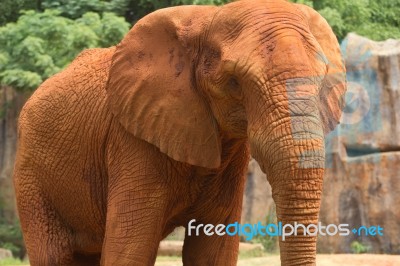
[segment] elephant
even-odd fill
[[[343,107],[343,96],[346,90],[345,70],[337,40],[328,23],[313,8],[280,0],[243,0],[220,6],[182,6],[160,9],[139,20],[116,47],[85,49],[68,67],[45,81],[31,96],[21,111],[18,126],[18,145],[14,175],[14,180],[19,217],[31,265],[151,265],[155,263],[159,243],[178,226],[186,227],[182,256],[183,265],[236,265],[238,257],[239,235],[188,234],[188,222],[195,219],[197,223],[217,225],[234,223],[240,220],[246,173],[250,156],[257,160],[271,185],[278,220],[284,224],[300,223],[308,225],[317,223],[321,197],[325,158],[324,151],[324,137],[338,125]],[[316,234],[300,234],[279,240],[282,265],[316,265]]]

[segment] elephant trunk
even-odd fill
[[[317,225],[320,206],[322,187],[323,169],[297,169],[286,175],[286,179],[278,185],[276,184],[273,185],[273,197],[276,204],[277,216],[278,220],[283,224],[283,234],[289,234],[293,232],[293,226],[296,227],[297,235],[289,235],[281,236],[279,241],[282,265],[315,265],[316,248],[316,228],[314,227],[310,230],[314,235],[304,235],[304,229],[308,229],[311,224]],[[286,227],[287,223],[293,225],[292,227]],[[272,171],[270,175],[274,175],[276,172]],[[281,175],[281,172],[276,175]]]
[[[278,221],[282,223],[283,229],[285,224],[301,224],[306,227],[311,224],[317,225],[320,206],[324,168],[324,142],[323,129],[317,105],[316,93],[309,93],[311,90],[305,90],[303,94],[298,91],[292,91],[289,83],[286,83],[286,100],[275,101],[271,99],[265,99],[264,104],[271,107],[270,112],[262,112],[262,106],[255,106],[249,113],[249,121],[248,134],[252,156],[256,159],[267,176],[272,188],[273,198],[276,204],[277,215]],[[279,241],[282,265],[315,265],[316,248],[316,226],[312,227],[310,231],[315,233],[315,235],[304,235],[304,227],[297,226],[297,236],[280,236]],[[285,232],[290,233],[291,228],[286,228]]]

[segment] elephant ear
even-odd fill
[[[339,122],[344,105],[344,95],[346,91],[346,74],[345,65],[342,58],[339,45],[336,37],[328,23],[318,12],[307,6],[299,4],[295,4],[305,15],[308,21],[309,27],[311,32],[321,47],[327,62],[327,73],[323,81],[322,87],[320,91],[320,113],[324,128],[324,132],[328,133],[334,129]]]
[[[117,46],[116,51],[113,57],[107,87],[108,102],[112,112],[127,131],[159,148],[163,152],[175,160],[207,168],[216,168],[220,165],[221,147],[219,132],[214,118],[208,106],[196,88],[193,73],[196,49],[199,39],[216,8],[211,6],[182,6],[158,10],[148,15],[135,24],[128,34]]]

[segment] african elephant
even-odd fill
[[[224,6],[183,6],[163,9],[150,14],[139,21],[116,47],[85,50],[63,71],[44,82],[25,104],[19,119],[19,141],[14,177],[18,208],[31,265],[154,265],[159,242],[178,226],[186,226],[191,219],[204,224],[228,224],[240,220],[245,174],[250,154],[258,161],[272,187],[278,220],[284,223],[316,224],[318,219],[324,169],[324,135],[338,123],[342,106],[341,98],[345,91],[345,72],[336,38],[325,20],[311,8],[279,0],[273,1],[235,1]],[[191,235],[187,233],[184,241],[183,260],[184,265],[236,265],[239,236]],[[279,240],[282,265],[315,265],[316,237],[299,235]]]

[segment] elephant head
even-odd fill
[[[274,1],[236,1],[221,7],[203,6],[185,6],[163,9],[150,14],[138,22],[117,47],[114,55],[107,86],[108,102],[114,115],[126,129],[134,135],[154,145],[175,160],[206,168],[218,168],[221,162],[222,145],[221,136],[233,139],[247,139],[253,156],[267,175],[273,191],[273,198],[276,203],[278,220],[284,223],[301,223],[305,225],[317,223],[322,189],[322,181],[324,170],[324,134],[332,130],[339,120],[341,113],[341,98],[345,91],[345,72],[336,38],[326,21],[317,13],[308,7],[278,0]],[[300,235],[280,240],[281,261],[286,265],[315,263],[316,237]]]

